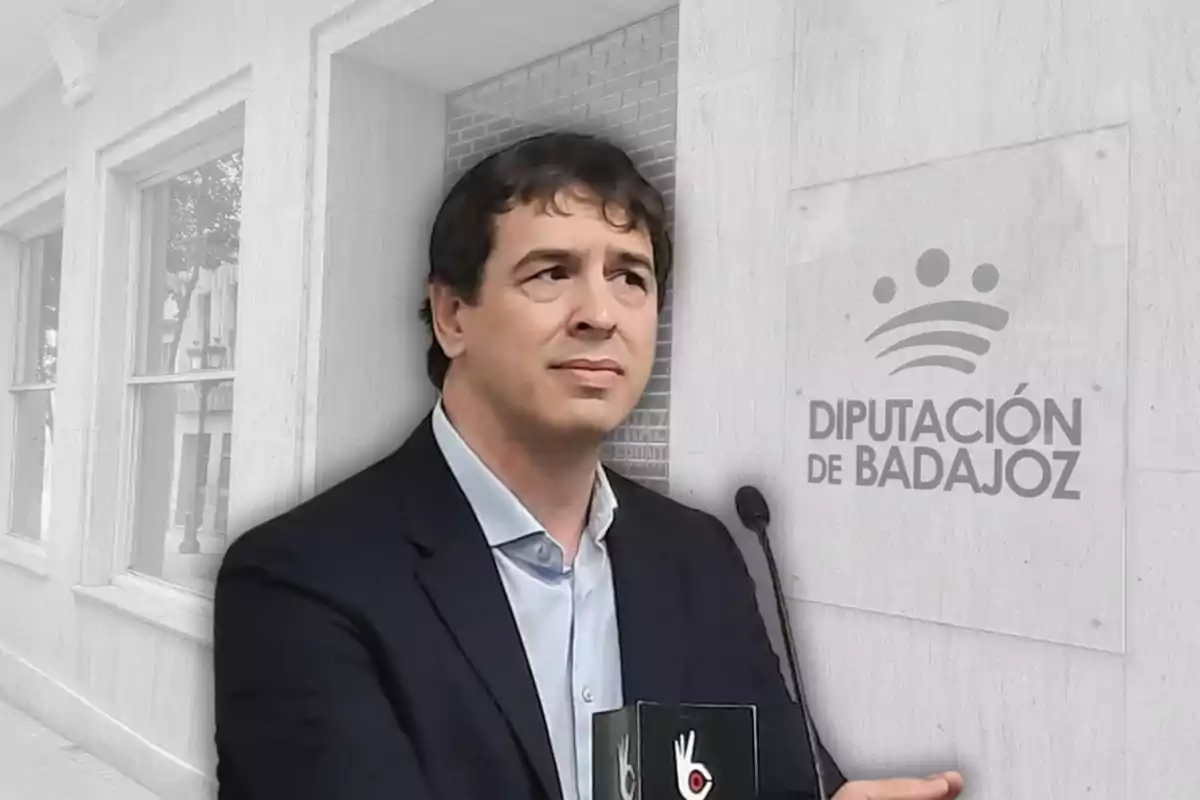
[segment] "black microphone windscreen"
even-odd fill
[[[738,489],[735,495],[735,507],[739,518],[744,525],[753,530],[759,530],[760,526],[764,526],[770,523],[770,512],[765,499],[762,494],[757,488],[747,485]]]

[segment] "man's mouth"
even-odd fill
[[[624,375],[626,370],[618,363],[610,359],[572,359],[554,364],[552,368],[559,369],[575,370],[587,372],[606,372]]]

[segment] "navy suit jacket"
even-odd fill
[[[398,451],[340,484],[238,538],[225,555],[215,592],[214,646],[217,771],[220,800],[477,800],[494,797],[518,800],[559,800],[561,791],[535,684],[489,547],[470,507],[439,451],[427,417]],[[755,590],[736,545],[720,521],[610,473],[619,506],[608,536],[617,609],[625,699],[678,703],[750,703],[759,707],[761,796],[806,800],[817,797],[802,717],[789,696],[758,609]],[[830,793],[846,780],[822,746]]]

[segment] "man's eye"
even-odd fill
[[[641,273],[631,270],[626,270],[621,277],[630,285],[640,288],[646,288],[647,284],[647,280]]]
[[[570,276],[567,269],[564,265],[556,265],[540,271],[533,276],[535,279],[545,281],[553,281],[565,279]]]

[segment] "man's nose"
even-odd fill
[[[598,334],[606,337],[612,334],[616,326],[612,305],[614,301],[609,283],[604,275],[589,274],[581,276],[577,286],[577,300],[572,327],[577,332],[587,334]]]

